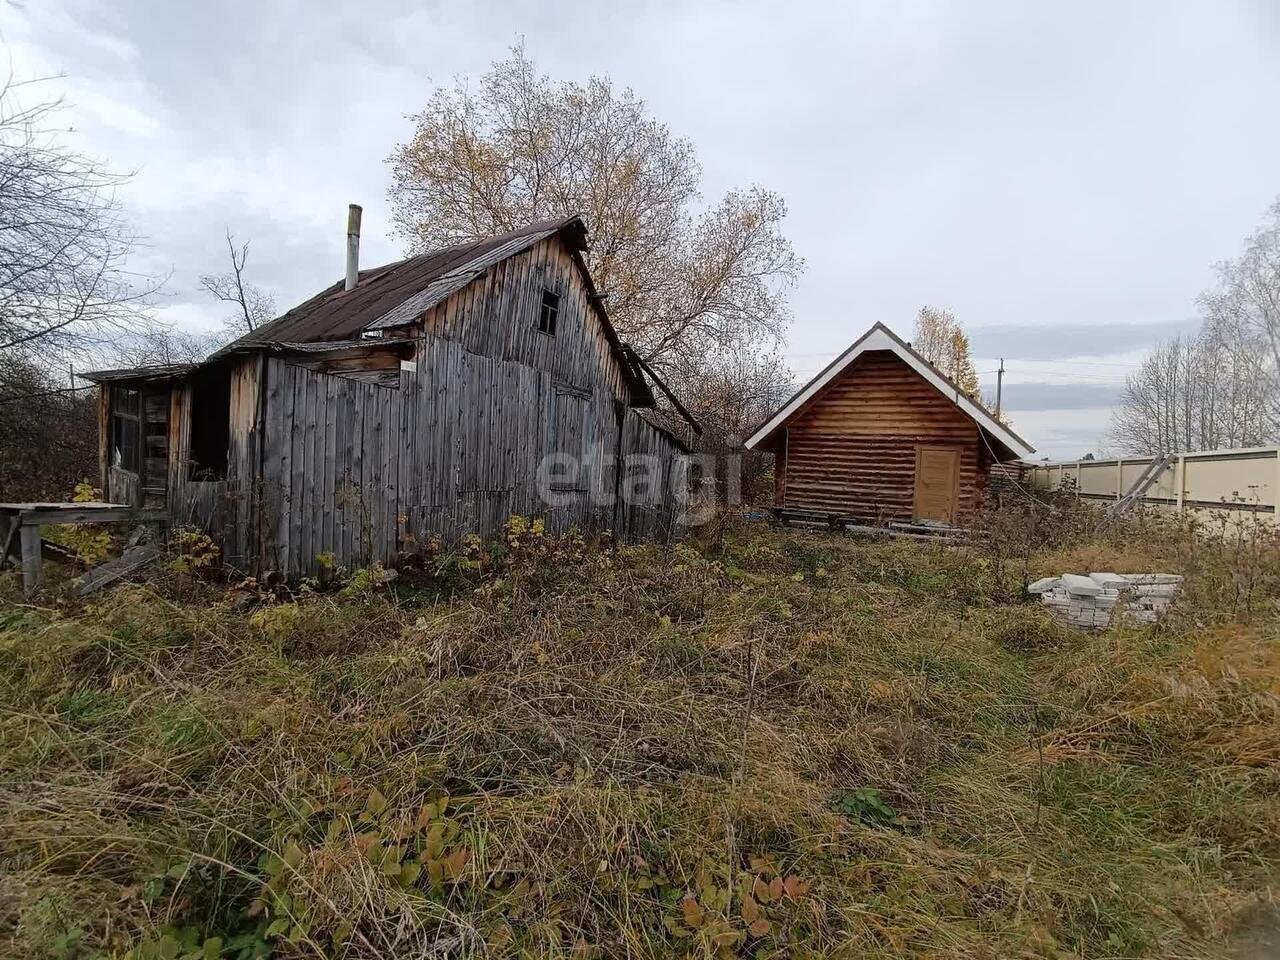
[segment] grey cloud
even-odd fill
[[[1159,341],[1176,335],[1195,331],[1199,321],[1188,319],[1184,321],[1160,324],[1134,324],[1068,323],[1051,325],[999,325],[976,327],[969,330],[971,349],[976,356],[989,357],[1005,356],[1033,360],[1050,360],[1068,357],[1102,356],[1149,348]]]
[[[1005,383],[1003,397],[1003,407],[1011,412],[1045,410],[1076,410],[1108,407],[1115,403],[1119,394],[1120,386],[1084,383],[1034,383]]]

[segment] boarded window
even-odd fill
[[[542,297],[538,328],[541,333],[554,336],[556,332],[560,299],[559,295],[550,291],[544,290]]]
[[[228,451],[230,436],[230,370],[225,366],[203,371],[191,379],[190,480],[212,480],[225,479],[227,473]]]
[[[112,389],[112,465],[128,471],[139,472],[141,427],[141,395],[139,390],[121,387]]]

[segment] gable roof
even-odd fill
[[[410,257],[384,266],[359,272],[356,288],[347,292],[341,280],[280,316],[213,353],[209,361],[248,350],[281,348],[302,349],[304,344],[354,340],[373,334],[365,343],[385,342],[379,337],[384,331],[414,324],[429,309],[480,277],[495,265],[556,234],[563,236],[586,288],[589,300],[598,317],[605,337],[621,367],[634,406],[651,406],[656,400],[632,353],[621,341],[611,323],[581,254],[587,249],[585,224],[579,214],[566,217],[535,222],[513,231]]]
[[[428,308],[472,281],[497,263],[532,246],[553,234],[563,233],[572,250],[584,250],[586,231],[580,216],[535,222],[511,232],[417,255],[383,266],[359,272],[356,288],[346,292],[342,279],[275,319],[264,324],[220,350],[219,354],[261,344],[354,339],[369,330],[379,330],[412,323]]]
[[[1034,448],[1010,429],[999,422],[982,404],[965,394],[953,381],[879,321],[802,388],[745,441],[746,449],[756,449],[787,421],[817,396],[824,387],[838,376],[861,354],[874,350],[888,350],[895,354],[976,423],[978,427],[1015,457],[1027,456],[1034,453]]]

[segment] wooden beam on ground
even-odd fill
[[[87,595],[126,577],[155,561],[161,556],[163,549],[160,544],[147,544],[128,549],[120,557],[93,568],[80,578],[78,592],[82,595]]]
[[[129,521],[146,522],[162,521],[165,516],[164,510],[143,510],[133,507],[123,506],[107,508],[90,508],[78,507],[58,508],[37,508],[21,511],[20,518],[23,526],[37,526],[48,523],[104,523]]]
[[[43,538],[40,542],[41,554],[44,559],[72,566],[83,567],[84,563],[76,552],[56,543]]]

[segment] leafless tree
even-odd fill
[[[551,81],[517,46],[510,57],[494,64],[475,90],[465,82],[437,91],[414,121],[413,137],[392,152],[390,200],[397,228],[415,250],[432,249],[504,231],[541,219],[582,213],[590,231],[589,266],[599,287],[609,295],[609,313],[624,336],[656,367],[670,374],[697,367],[697,357],[732,343],[753,342],[766,353],[775,346],[788,321],[784,295],[803,267],[780,230],[787,210],[780,196],[758,186],[732,191],[705,209],[699,209],[700,168],[692,144],[673,135],[630,90],[617,90],[608,78],[590,78],[585,84]]]
[[[1188,450],[1262,445],[1280,440],[1280,203],[1279,199],[1269,208],[1265,222],[1247,239],[1240,257],[1216,264],[1217,284],[1196,298],[1202,321],[1198,335],[1170,340],[1157,347],[1133,376],[1129,377],[1113,419],[1113,439],[1122,451],[1142,454]]]
[[[1202,294],[1198,302],[1204,316],[1224,338],[1235,341],[1242,349],[1261,349],[1267,353],[1272,371],[1280,371],[1280,197],[1268,209],[1263,224],[1247,239],[1240,257],[1216,264],[1218,282],[1215,288]]]
[[[75,153],[64,144],[52,124],[60,103],[46,99],[24,106],[23,99],[40,95],[39,81],[19,82],[9,78],[0,88],[0,357],[30,359],[65,370],[66,362],[102,351],[118,336],[155,329],[144,308],[155,287],[127,270],[126,262],[135,241],[125,226],[115,192],[129,177],[107,171],[98,162]]]
[[[0,354],[0,500],[63,500],[69,497],[77,481],[96,478],[98,471],[97,398],[93,390],[70,389],[65,374],[60,375],[47,365],[11,351]]]
[[[704,430],[696,445],[699,451],[716,454],[722,472],[731,464],[728,455],[739,456],[739,490],[748,501],[763,495],[762,482],[773,456],[741,449],[742,441],[790,398],[796,388],[791,371],[778,351],[762,352],[750,341],[725,345],[703,354],[688,369],[676,369],[675,377],[684,385],[684,400]],[[729,480],[726,475],[718,478],[723,486]]]
[[[113,352],[113,363],[123,367],[166,366],[198,363],[225,343],[225,338],[214,334],[202,335],[174,329],[164,329],[144,334],[134,335],[117,340]]]
[[[1112,440],[1123,453],[1147,455],[1185,451],[1262,445],[1276,438],[1276,399],[1273,381],[1258,375],[1257,359],[1241,352],[1207,326],[1197,336],[1173,338],[1155,347],[1136,372],[1128,377],[1113,415]]]
[[[201,276],[201,286],[219,300],[235,306],[235,312],[225,320],[224,328],[230,337],[236,338],[251,332],[275,316],[275,303],[273,297],[245,280],[245,269],[249,253],[250,242],[246,241],[237,247],[234,235],[227,228],[226,239],[231,269],[224,273]]]

